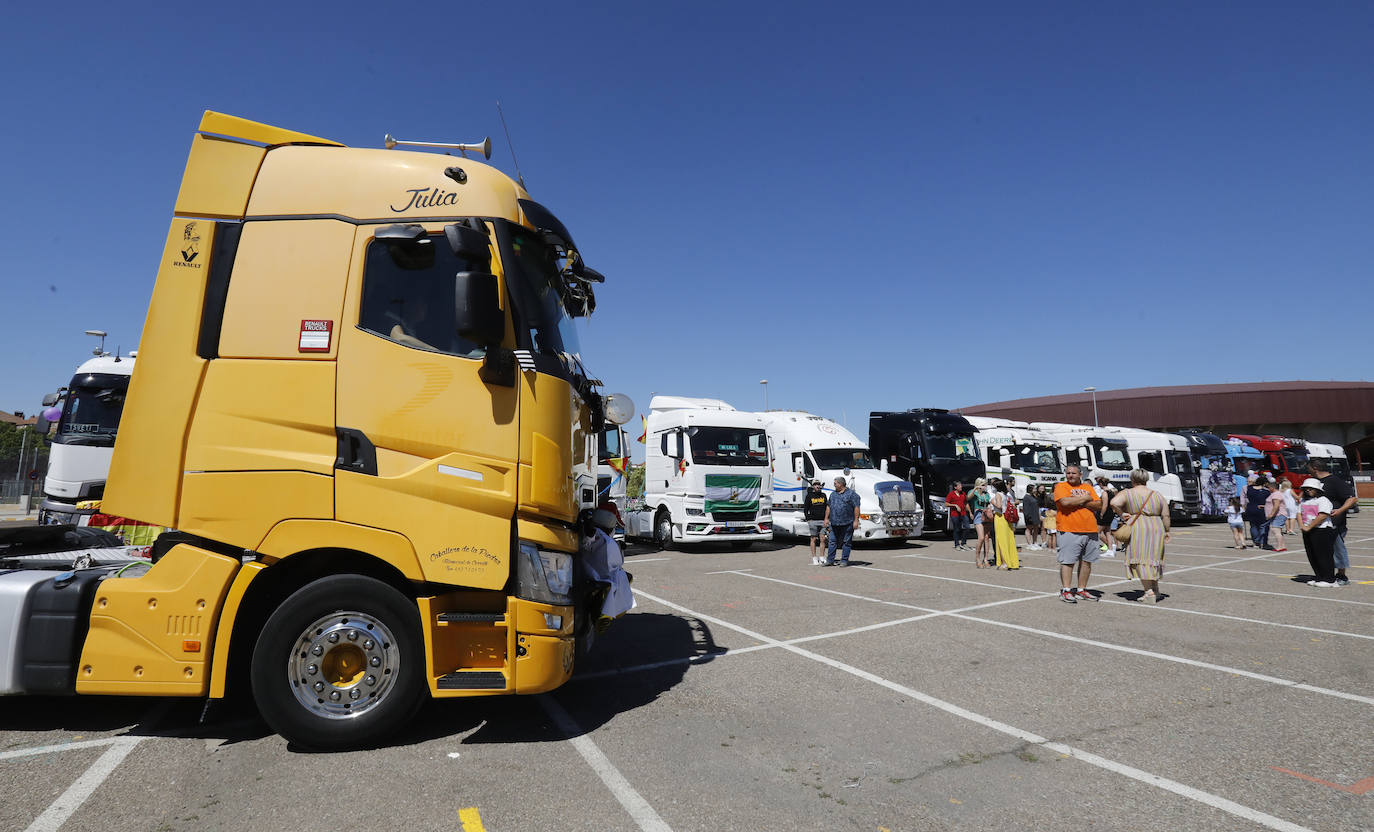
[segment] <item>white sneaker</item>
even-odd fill
[[[1336,583],[1315,580],[1311,580],[1306,583],[1310,586],[1322,588],[1328,588],[1335,587]]]

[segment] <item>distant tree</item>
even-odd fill
[[[643,463],[636,465],[631,465],[627,477],[626,489],[627,491],[627,498],[632,499],[641,498],[644,493],[645,467]]]

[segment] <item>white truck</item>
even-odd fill
[[[672,396],[654,396],[647,419],[645,487],[644,499],[625,514],[627,537],[651,538],[661,547],[717,542],[728,543],[743,550],[755,542],[773,539],[771,458],[765,426],[757,414],[740,412],[721,400]]]
[[[798,536],[808,536],[808,530],[803,511],[802,498],[810,481],[820,479],[826,492],[833,492],[835,478],[843,476],[860,497],[859,520],[853,535],[853,540],[879,540],[918,537],[924,529],[924,515],[912,483],[876,468],[866,444],[839,423],[802,411],[767,411],[756,414],[764,421],[774,456],[772,480],[775,531]]]
[[[1172,517],[1198,521],[1202,516],[1199,479],[1187,440],[1179,435],[1126,427],[1104,427],[1126,440],[1133,466],[1150,472],[1151,481],[1147,484],[1167,499]]]
[[[965,416],[967,420],[979,430],[978,441],[986,457],[987,473],[988,478],[998,477],[1010,481],[1016,498],[1023,498],[1029,485],[1044,485],[1051,490],[1055,484],[1063,479],[1063,444],[1052,434],[1033,427],[1028,423],[992,417]]]
[[[48,469],[44,484],[44,499],[40,507],[40,524],[80,524],[83,516],[94,512],[77,508],[80,501],[101,499],[109,472],[113,450],[130,378],[135,364],[135,356],[119,357],[104,353],[81,364],[65,390],[45,397],[43,404],[51,408],[61,404],[61,414],[56,432],[51,440]]]
[[[608,424],[598,437],[597,492],[597,503],[610,502],[615,505],[623,521],[628,508],[627,501],[627,486],[630,459],[626,431],[618,424]],[[622,527],[613,534],[623,543],[624,533]]]
[[[1327,463],[1329,471],[1334,475],[1339,477],[1353,489],[1356,489],[1355,483],[1347,454],[1343,446],[1333,444],[1306,442],[1306,446],[1309,458],[1313,460],[1321,459]],[[1360,512],[1358,502],[1349,512],[1354,513]]]
[[[1127,440],[1113,429],[1071,424],[1044,422],[1031,422],[1030,427],[1044,432],[1061,443],[1063,447],[1065,465],[1079,465],[1085,480],[1095,481],[1097,477],[1104,476],[1118,487],[1129,487],[1129,478],[1133,463],[1128,453]]]

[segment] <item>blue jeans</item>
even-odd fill
[[[1261,522],[1251,521],[1250,526],[1252,541],[1256,547],[1262,548],[1267,545],[1268,534],[1272,520],[1266,519]]]
[[[1348,552],[1345,542],[1345,537],[1348,529],[1340,529],[1335,536],[1333,556],[1335,569],[1343,573],[1349,567]]]
[[[968,538],[968,533],[970,526],[969,519],[966,514],[950,515],[949,523],[953,536],[954,546],[962,546]]]
[[[837,524],[831,523],[830,534],[827,554],[825,563],[829,564],[834,562],[837,546],[842,538],[842,553],[841,562],[848,563],[851,551],[851,545],[853,529],[853,524]]]

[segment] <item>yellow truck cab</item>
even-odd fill
[[[110,470],[103,511],[175,529],[158,540],[151,569],[136,577],[102,576],[89,587],[87,632],[73,651],[72,688],[78,694],[225,696],[227,686],[246,680],[267,723],[290,740],[316,749],[367,745],[393,732],[425,698],[546,692],[568,680],[574,664],[574,627],[586,617],[573,576],[580,528],[596,497],[596,438],[605,426],[605,402],[581,361],[573,318],[591,313],[598,274],[586,266],[563,224],[502,172],[473,159],[431,152],[359,148],[207,111],[191,149],[151,301]]]

